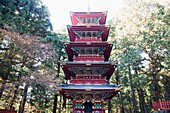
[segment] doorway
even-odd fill
[[[93,103],[91,101],[87,102],[87,101],[83,104],[84,108],[83,111],[86,113],[92,113],[93,109]]]

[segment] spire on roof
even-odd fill
[[[90,12],[90,4],[89,0],[88,1],[88,12]]]

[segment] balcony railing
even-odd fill
[[[76,38],[76,40],[74,41],[79,42],[90,42],[88,41],[93,42],[101,42],[102,41],[101,38],[93,37],[79,37],[81,38]]]
[[[104,57],[102,56],[90,56],[86,55],[88,56],[77,56],[73,58],[75,62],[76,61],[89,61],[91,62],[96,61],[100,61],[98,62],[104,61]]]
[[[152,102],[153,109],[158,110],[170,110],[170,100],[160,100],[156,102]]]
[[[0,109],[0,113],[16,113],[18,112],[12,109],[9,110],[5,109]]]

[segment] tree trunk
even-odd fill
[[[122,96],[122,92],[120,91],[119,90],[118,94],[120,102],[120,106],[121,110],[120,113],[124,113],[124,108]],[[116,84],[119,85],[120,83],[120,77],[118,67],[115,73],[116,75]]]
[[[109,98],[108,101],[108,113],[111,113],[111,102]]]
[[[24,109],[26,101],[27,93],[28,89],[28,85],[26,85],[24,89],[24,95],[22,97],[20,104],[18,113],[24,113]]]
[[[66,97],[63,97],[63,105],[62,106],[64,110],[66,107]]]
[[[115,105],[116,103],[116,113],[118,113],[119,109],[118,103],[116,101]],[[111,111],[111,113],[112,113],[112,112]]]
[[[156,77],[156,73],[155,75],[153,71],[152,76],[153,81],[155,92],[155,96],[157,101],[161,100],[160,99],[160,93],[158,81]]]
[[[128,108],[129,112],[127,113],[133,113],[132,110],[133,105],[132,104],[131,98],[128,96],[129,100],[128,98],[129,102],[129,110]],[[128,95],[128,94],[127,93],[127,95]]]
[[[137,103],[136,100],[135,93],[132,82],[132,76],[131,72],[130,65],[128,65],[128,69],[129,75],[130,85],[132,98],[133,105],[134,111],[134,113],[138,113]]]
[[[118,92],[120,102],[121,112],[119,113],[125,113],[124,110],[124,106],[122,96],[122,92],[120,90],[119,93]]]
[[[144,99],[143,90],[140,88],[137,89],[139,97],[140,107],[142,113],[148,113]]]
[[[9,106],[11,110],[13,108],[13,104],[16,98],[17,88],[16,90],[15,88],[14,93],[10,102],[10,105]]]
[[[163,81],[165,93],[165,99],[170,100],[170,89],[169,91],[170,87],[170,84],[166,84],[169,83],[170,79],[170,77],[166,75],[164,75],[163,79],[164,77]]]
[[[152,54],[149,54],[150,60],[150,65],[149,66],[151,71],[152,81],[154,86],[155,92],[156,101],[159,101],[160,99],[160,90],[157,77],[157,72],[155,68],[154,62],[152,56],[153,56],[153,52]],[[156,62],[156,61],[155,60],[155,62]]]
[[[56,113],[57,105],[58,95],[56,93],[54,96],[53,109],[53,113]]]
[[[61,106],[62,108],[61,103],[61,99],[62,101],[61,96],[60,94],[60,99],[59,103],[60,101],[59,106],[59,113],[61,113]]]
[[[57,67],[57,77],[59,77],[60,73],[60,62],[59,62],[61,59],[61,48],[59,48],[58,54],[59,52],[58,56],[57,60],[58,58]],[[53,113],[56,113],[57,105],[58,98],[58,94],[55,94],[54,97],[54,101],[53,105],[54,103],[53,108]],[[61,107],[59,107],[59,113],[61,112],[61,109],[60,111]],[[60,102],[59,105],[61,104]],[[60,98],[61,100],[61,97]]]
[[[5,87],[6,81],[7,80],[3,80],[2,83],[0,90],[0,100],[1,98]]]
[[[137,89],[139,97],[140,108],[142,113],[148,113],[145,101],[142,88],[141,87],[137,88]],[[138,71],[136,67],[135,69],[135,73],[138,77]]]
[[[5,88],[6,82],[8,78],[8,76],[10,73],[10,68],[8,68],[7,72],[4,74],[5,73],[1,73],[0,74],[2,74],[3,78],[2,76],[2,84],[0,90],[0,99],[1,99],[3,92]]]
[[[12,109],[15,101],[17,97],[17,93],[19,86],[18,84],[16,87],[15,85],[15,89],[14,94],[11,101],[10,105],[10,109]]]

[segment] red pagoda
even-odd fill
[[[66,79],[71,82],[68,84],[61,84],[59,90],[60,94],[69,99],[72,99],[73,103],[73,109],[72,113],[105,113],[105,104],[104,104],[107,99],[110,99],[116,95],[121,88],[118,86],[113,84],[109,84],[109,80],[113,73],[117,65],[118,61],[110,61],[109,59],[113,44],[107,41],[108,37],[109,30],[109,26],[105,25],[106,21],[107,12],[71,12],[71,17],[72,25],[68,25],[67,27],[70,39],[70,41],[65,43],[66,50],[68,55],[68,61],[61,61],[62,67],[64,72],[66,76]]]

